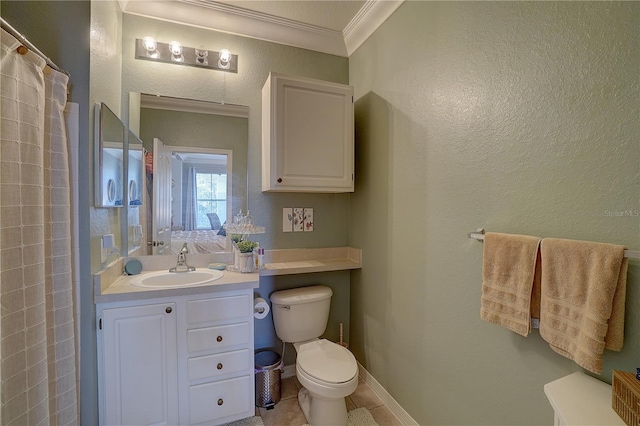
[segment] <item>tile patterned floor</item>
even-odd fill
[[[295,376],[281,380],[281,400],[271,411],[264,408],[256,408],[256,415],[261,416],[265,426],[301,426],[307,423],[307,422],[298,404],[297,395],[301,386]],[[367,408],[379,426],[402,426],[398,420],[384,404],[382,400],[373,392],[365,382],[360,379],[357,388],[353,394],[346,398],[347,411],[363,407]]]

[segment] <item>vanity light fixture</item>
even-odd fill
[[[238,55],[234,55],[227,49],[221,49],[219,52],[206,50],[206,49],[183,46],[177,41],[173,41],[169,43],[164,43],[158,42],[151,37],[145,37],[142,39],[136,39],[136,59],[138,59],[204,68],[234,73],[238,73]]]

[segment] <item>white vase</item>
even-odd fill
[[[240,272],[244,273],[248,273],[253,272],[254,268],[254,258],[253,253],[239,253],[239,262]]]

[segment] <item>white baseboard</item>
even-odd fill
[[[398,419],[402,425],[413,426],[420,426],[400,405],[384,388],[359,362],[358,364],[360,377],[380,399],[384,402],[387,407],[394,415]]]
[[[359,372],[359,376],[370,388],[385,404],[395,417],[399,420],[401,424],[408,426],[420,426],[382,386],[359,362],[358,364]],[[296,365],[285,365],[280,378],[284,379],[296,376]]]

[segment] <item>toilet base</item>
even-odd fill
[[[313,397],[307,388],[302,387],[298,394],[298,402],[307,421],[311,426],[346,426],[347,422],[347,414],[346,405],[344,397],[336,398],[327,398],[315,395]]]

